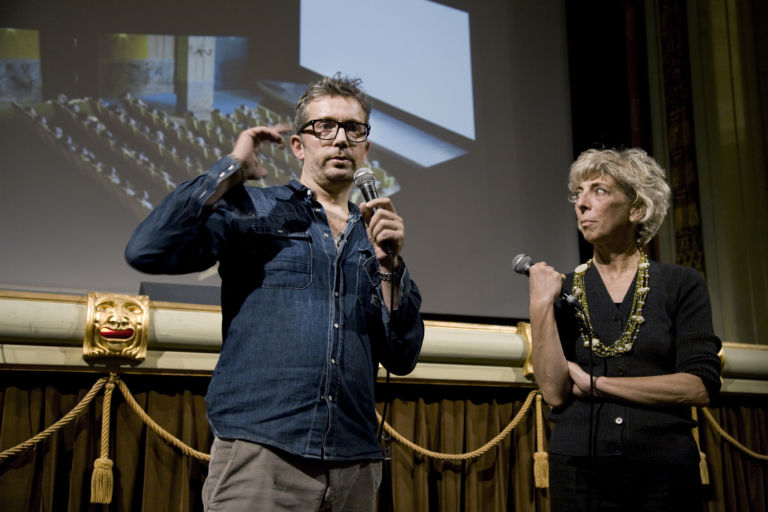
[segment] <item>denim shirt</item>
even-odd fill
[[[399,283],[398,307],[391,314],[383,302],[378,263],[358,207],[350,203],[350,218],[337,248],[322,205],[313,199],[312,191],[295,180],[284,186],[263,188],[237,185],[212,206],[204,206],[219,185],[240,167],[237,161],[226,156],[202,175],[178,186],[137,228],[126,249],[126,259],[134,268],[147,273],[179,274],[205,270],[218,261],[222,284],[222,349],[206,395],[207,414],[212,431],[218,437],[263,443],[305,458],[332,460],[381,459],[381,451],[376,435],[374,388],[379,362],[396,375],[408,374],[416,365],[425,329],[419,312],[421,297],[406,268]]]

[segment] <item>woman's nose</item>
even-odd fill
[[[574,203],[575,207],[579,210],[584,210],[586,207],[586,201],[585,196],[587,195],[582,192],[577,195],[575,200]]]

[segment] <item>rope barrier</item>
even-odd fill
[[[748,448],[739,442],[725,431],[717,422],[707,408],[702,408],[702,412],[710,423],[717,434],[727,441],[734,445],[738,449],[749,456],[764,461],[768,461],[768,455],[759,454]]]
[[[109,377],[100,378],[78,404],[62,418],[42,432],[22,443],[0,453],[0,463],[32,447],[50,436],[72,421],[85,410],[101,389],[105,388],[102,416],[102,424],[100,457],[95,460],[91,486],[93,503],[110,503],[112,498],[113,482],[112,469],[113,463],[109,458],[109,442],[112,393],[116,385],[119,388],[128,405],[142,420],[148,427],[165,441],[178,449],[184,454],[205,462],[210,462],[210,455],[193,449],[158,425],[141,407],[131,393],[124,381],[112,372]],[[534,390],[527,396],[520,409],[506,427],[492,439],[481,447],[466,453],[442,453],[426,449],[412,442],[399,433],[376,412],[378,421],[390,436],[416,453],[438,460],[465,461],[480,457],[501,443],[528,413],[535,399],[536,413],[536,450],[534,454],[534,479],[537,488],[548,488],[547,454],[544,448],[544,424],[542,398],[539,390]],[[768,462],[768,455],[759,454],[740,443],[721,427],[707,408],[701,408],[702,412],[718,435],[748,456]],[[705,479],[706,461],[705,454],[701,452],[701,459],[703,484]],[[694,440],[699,444],[699,429],[693,429]],[[692,408],[693,419],[697,419],[696,408]]]
[[[193,457],[204,462],[210,462],[210,455],[191,448],[180,440],[166,431],[155,422],[149,416],[136,401],[126,385],[122,380],[118,378],[117,383],[121,392],[125,398],[126,402],[141,419],[150,428],[163,439],[180,450],[186,455]]]
[[[97,381],[91,389],[75,407],[67,414],[55,423],[42,432],[12,448],[6,450],[0,453],[0,463],[32,447],[36,444],[46,439],[69,423],[82,413],[106,383],[109,378],[103,377]]]
[[[406,446],[415,452],[428,457],[439,460],[462,461],[473,459],[481,456],[499,444],[513,430],[528,411],[534,398],[538,391],[534,390],[528,396],[519,411],[506,427],[496,436],[491,440],[481,447],[468,453],[456,454],[435,452],[421,447],[412,442],[393,429],[387,422],[384,422],[384,429],[397,441]],[[376,415],[380,424],[383,421],[381,416],[376,410]]]

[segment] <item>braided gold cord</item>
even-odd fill
[[[534,463],[533,469],[534,471],[534,484],[536,488],[544,489],[549,487],[549,472],[548,453],[544,449],[544,427],[543,404],[543,399],[541,393],[536,393],[536,450],[533,455]]]
[[[186,455],[191,456],[204,462],[210,462],[210,455],[196,450],[190,447],[169,433],[152,420],[136,401],[130,392],[127,386],[119,377],[117,381],[118,386],[126,401],[126,402],[141,419],[150,428],[163,439],[170,444],[176,447]]]
[[[114,488],[113,461],[109,459],[109,449],[111,406],[112,396],[115,385],[116,377],[115,373],[111,371],[110,376],[105,388],[102,411],[102,420],[101,443],[100,457],[94,461],[94,469],[91,478],[91,503],[103,504],[107,504],[111,503]]]
[[[110,376],[107,384],[106,384],[103,402],[102,415],[101,449],[100,453],[102,458],[108,458],[109,454],[109,438],[111,414],[111,407],[112,395],[117,377],[113,372]]]
[[[536,450],[542,452],[544,451],[544,422],[543,415],[542,396],[539,392],[536,395],[536,427],[537,431]]]
[[[109,438],[103,434],[109,432],[109,413],[111,398],[112,389],[116,383],[127,403],[146,425],[164,440],[184,453],[204,462],[209,462],[210,455],[193,449],[169,433],[152,420],[136,401],[125,383],[117,376],[113,375],[98,379],[90,390],[74,408],[62,418],[42,432],[16,446],[0,452],[0,463],[32,447],[36,444],[46,439],[72,421],[85,410],[102,388],[109,383],[105,392],[105,405],[102,420],[101,458],[108,457],[108,446]],[[534,390],[528,395],[520,409],[506,427],[497,435],[483,446],[470,452],[458,454],[437,452],[423,448],[407,439],[391,427],[388,423],[384,422],[383,427],[395,440],[421,455],[440,460],[461,461],[473,459],[483,455],[501,443],[519,423],[529,411],[535,398],[537,419],[536,426],[536,444],[538,452],[543,450],[544,432],[544,425],[541,408],[541,397],[538,390]],[[717,422],[707,408],[700,409],[718,435],[744,453],[759,460],[768,461],[768,455],[758,453],[746,447],[725,431]],[[382,422],[381,415],[376,411],[377,421]],[[698,431],[693,434],[698,438]]]
[[[14,447],[8,449],[0,453],[0,463],[30,448],[36,444],[44,440],[62,428],[73,420],[82,413],[106,383],[108,379],[107,377],[102,377],[95,383],[91,389],[75,407],[62,418],[42,432]]]
[[[479,448],[470,452],[458,454],[445,453],[437,452],[423,448],[410,441],[396,431],[386,422],[384,422],[384,429],[397,441],[411,449],[411,450],[424,456],[439,460],[460,461],[473,459],[481,456],[496,446],[505,438],[506,438],[528,412],[534,399],[539,390],[534,390],[528,396],[519,411],[506,427],[502,431],[486,444]],[[377,410],[376,415],[380,424],[383,419]]]
[[[710,423],[718,435],[735,446],[739,450],[748,455],[759,460],[768,461],[768,455],[760,454],[748,448],[739,442],[725,431],[717,422],[707,408],[701,408],[701,411]]]

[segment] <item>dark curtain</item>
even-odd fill
[[[115,389],[112,405],[110,455],[114,463],[114,494],[111,506],[90,504],[90,482],[94,460],[99,457],[103,391],[79,419],[34,448],[0,464],[0,503],[3,511],[106,511],[133,512],[202,510],[200,495],[207,468],[206,464],[185,456],[148,430]],[[535,449],[535,413],[533,405],[509,438],[488,453],[472,461],[457,462],[439,461],[420,456],[399,443],[392,442],[392,481],[381,484],[390,488],[394,512],[457,511],[548,511],[548,492],[533,485],[533,453]],[[462,453],[475,450],[497,435],[520,409],[530,389],[414,385],[396,384],[387,387],[386,396],[392,397],[387,415],[397,432],[426,449],[448,453]],[[101,375],[86,373],[0,371],[0,452],[13,447],[53,424],[73,408]],[[157,423],[191,447],[207,453],[211,444],[205,415],[204,396],[208,381],[206,377],[123,375],[123,379],[139,403]],[[702,449],[708,456],[711,485],[706,488],[708,512],[768,511],[768,463],[748,456],[716,435],[704,416],[700,415]],[[756,453],[768,454],[768,397],[726,397],[709,409],[725,430]]]
[[[706,491],[708,498],[708,512],[768,511],[768,462],[748,455],[716,434],[714,430],[700,412],[698,421],[702,427],[701,434],[701,448],[707,456],[711,482]],[[709,408],[715,420],[726,432],[747,448],[765,457],[768,456],[768,396],[745,397],[721,397],[720,403]]]
[[[399,443],[392,442],[393,503],[395,511],[469,511],[548,510],[546,494],[533,488],[533,453],[535,449],[535,410],[533,405],[509,437],[480,457],[469,461],[438,460],[426,457]],[[395,430],[421,447],[440,453],[461,454],[479,449],[505,428],[521,408],[530,389],[502,389],[412,386],[399,389],[391,405],[392,414],[388,418]]]
[[[189,511],[202,510],[200,492],[207,465],[187,457],[148,430],[139,417],[129,408],[117,388],[113,392],[109,457],[113,462],[114,486],[112,504],[107,507],[90,503],[90,485],[94,459],[100,457],[103,392],[98,395],[85,413],[41,444],[0,464],[0,502],[4,511],[12,512],[43,511]],[[0,452],[12,447],[35,435],[60,419],[79,402],[101,375],[76,373],[54,374],[46,372],[17,372],[1,371],[0,376]],[[123,378],[139,404],[158,424],[193,448],[208,453],[210,444],[203,397],[208,379],[128,375]]]

